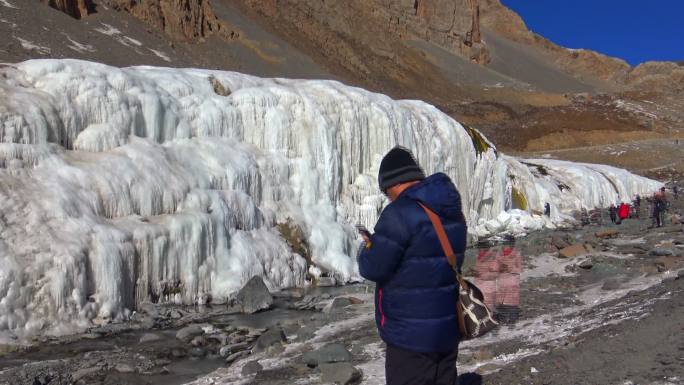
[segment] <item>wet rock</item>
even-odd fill
[[[246,356],[249,355],[249,351],[245,350],[231,354],[227,357],[226,356],[225,363],[230,364],[237,360]]]
[[[273,297],[264,283],[262,278],[258,276],[252,277],[238,293],[235,299],[241,308],[243,313],[250,314],[270,308],[273,303]]]
[[[675,251],[671,249],[661,248],[653,248],[650,252],[649,254],[655,256],[676,256],[678,255]]]
[[[680,269],[682,270],[679,270],[677,274],[678,278],[683,279],[684,279],[684,269]]]
[[[344,297],[337,297],[328,305],[324,308],[324,313],[329,313],[337,309],[343,308],[352,304],[350,300],[348,298]]]
[[[202,336],[196,336],[198,337],[194,337],[190,342],[190,345],[195,347],[199,347],[207,345],[206,344],[206,339]]]
[[[351,385],[360,383],[362,378],[361,372],[349,363],[345,362],[340,363],[322,364],[320,368],[321,370],[321,382],[326,384],[330,383],[342,385]]]
[[[319,277],[316,281],[316,285],[319,287],[331,287],[336,285],[336,281],[335,278],[331,277]]]
[[[241,372],[243,376],[254,374],[259,372],[263,370],[263,366],[257,361],[250,361],[244,365]]]
[[[270,330],[265,333],[258,338],[253,349],[254,352],[259,352],[267,349],[271,346],[277,343],[281,344],[287,341],[286,336],[282,328],[278,327]]]
[[[140,338],[139,343],[141,344],[154,342],[158,341],[162,339],[162,337],[157,334],[151,333],[146,333]]]
[[[593,267],[593,263],[591,259],[585,259],[578,264],[578,268],[579,267],[586,270],[590,269]]]
[[[611,290],[616,290],[620,288],[622,284],[621,280],[620,280],[616,278],[611,278],[606,280],[602,286],[602,290],[610,291]]]
[[[128,364],[124,363],[119,363],[115,365],[114,370],[120,373],[131,373],[135,372],[135,368],[132,366]]]
[[[605,230],[597,231],[595,234],[596,237],[601,238],[613,238],[618,236],[620,232],[616,229],[607,229]]]
[[[190,356],[200,358],[205,356],[206,355],[206,351],[204,348],[200,347],[195,347],[190,350]]]
[[[230,340],[228,336],[224,333],[213,333],[215,334],[207,335],[205,336],[207,343],[219,345],[223,346],[224,345],[228,345]]]
[[[364,301],[358,298],[354,297],[348,297],[348,298],[352,305],[356,305],[363,304],[364,302]]]
[[[569,246],[559,250],[559,258],[574,258],[578,256],[585,255],[587,254],[587,250],[583,244],[576,244]]]
[[[245,342],[240,342],[242,343],[233,344],[221,347],[219,351],[219,355],[222,357],[226,357],[234,353],[248,349],[249,345],[249,343]]]
[[[245,342],[247,339],[248,338],[244,335],[240,334],[233,334],[229,337],[228,344],[235,344]]]
[[[326,363],[347,362],[351,361],[351,354],[342,344],[328,344],[317,350],[305,353],[302,358],[308,367],[315,367],[322,363]]]
[[[170,370],[165,366],[163,367],[159,370],[159,374],[164,375],[170,374]]]
[[[197,324],[192,324],[179,330],[176,334],[176,338],[187,343],[194,338],[203,334],[204,332],[201,325]]]

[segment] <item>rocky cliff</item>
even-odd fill
[[[239,31],[231,27],[216,17],[209,0],[105,0],[115,9],[127,12],[167,34],[178,41],[196,41],[214,35],[230,39],[239,38]]]
[[[65,13],[77,19],[80,19],[86,16],[94,10],[94,5],[92,0],[41,0],[41,2],[45,3],[52,7]]]

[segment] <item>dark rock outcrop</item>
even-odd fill
[[[94,11],[94,5],[92,0],[41,0],[41,2],[45,3],[51,7],[63,12],[72,17],[77,19],[81,19]]]

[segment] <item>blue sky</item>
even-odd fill
[[[656,1],[630,0],[502,0],[502,3],[520,14],[530,29],[558,44],[570,48],[585,48],[621,58],[633,65],[652,60],[665,60],[680,61],[684,60],[684,0],[660,0]]]

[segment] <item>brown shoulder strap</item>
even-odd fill
[[[443,250],[452,268],[456,269],[456,257],[453,251],[451,244],[443,227],[441,220],[437,214],[422,203],[418,201],[418,203],[424,210],[428,216],[434,227]]]

